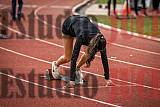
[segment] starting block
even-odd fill
[[[45,76],[43,76],[46,80],[50,81],[55,80],[62,80],[66,82],[68,82],[70,80],[68,76],[60,75],[58,79],[53,78],[52,74],[51,69],[47,69],[46,72]]]
[[[58,79],[56,79],[52,76],[52,72],[51,69],[47,69],[46,72],[46,74],[42,77],[49,81],[56,80],[58,80],[68,82],[70,81],[70,78],[67,76],[61,75],[63,74],[59,75]],[[77,79],[75,79],[75,84],[79,84],[82,85],[87,82],[87,81],[83,79],[83,83],[79,83],[81,82]]]

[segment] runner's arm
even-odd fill
[[[104,48],[101,52],[100,50],[102,63],[103,64],[104,74],[106,80],[109,80],[109,67],[108,60],[106,52],[106,48]]]
[[[81,38],[77,38],[76,40],[72,54],[71,61],[71,65],[70,72],[71,70],[70,75],[70,79],[71,81],[75,81],[75,74],[76,68],[76,64],[80,51],[82,44],[82,39]]]

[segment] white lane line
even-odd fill
[[[79,95],[69,92],[64,91],[59,89],[54,88],[39,84],[35,82],[33,82],[23,79],[16,77],[12,75],[10,75],[0,72],[0,74],[7,76],[11,78],[13,78],[27,83],[32,84],[36,86],[38,86],[48,89],[55,91],[56,91],[70,95],[78,97],[84,99],[95,102],[100,103],[102,104],[111,106],[116,107],[121,107],[121,106],[110,103],[109,103],[95,99],[90,98],[83,96]]]
[[[117,28],[107,25],[100,23],[98,23],[99,26],[104,29],[113,30],[119,33],[123,32],[123,33],[131,35],[130,34],[132,35],[130,36],[137,37],[144,39],[151,40],[156,42],[160,42],[160,38],[147,35],[141,34],[134,32],[128,31],[121,29]]]
[[[86,89],[96,89],[109,88],[114,88],[127,87],[136,87],[138,85],[123,85],[109,86],[104,85],[100,86],[78,86],[79,88]],[[60,89],[65,89],[63,88],[57,88]],[[69,88],[72,89],[76,89],[74,88]]]
[[[61,28],[54,26],[56,25],[52,25],[43,20],[39,19],[37,14],[40,9],[45,8],[49,5],[44,5],[40,7],[36,9],[35,8],[34,14],[36,19],[47,25],[53,26],[51,27],[53,28],[61,30],[59,29]]]
[[[60,5],[50,5],[52,6],[48,6],[47,8],[60,9],[73,9],[71,8],[73,7],[69,6],[64,5],[66,6]],[[42,6],[39,5],[31,5],[27,4],[29,5],[25,4],[27,5],[23,5],[23,8],[37,8]],[[11,7],[11,5],[0,5],[0,8],[3,9],[4,6],[6,8],[7,7]],[[18,6],[17,5],[17,7],[18,7]],[[2,8],[1,8],[1,7],[2,7]]]
[[[37,5],[23,5],[23,8],[36,8],[40,6]],[[0,5],[3,7],[11,7],[11,5]],[[18,9],[18,6],[17,7]]]
[[[128,46],[123,45],[114,43],[110,43],[110,44],[120,47],[129,49],[133,50],[147,53],[152,54],[159,55],[160,57],[160,53],[150,51],[141,49],[135,48]],[[47,25],[51,25],[50,24],[43,20],[39,19],[37,14],[40,9],[48,7],[46,6],[48,5],[43,5],[45,6],[42,6],[36,9],[34,13],[34,14],[36,17],[36,19]],[[59,29],[61,28],[54,26],[56,25],[52,25],[51,24],[52,28]]]
[[[158,55],[160,56],[160,53],[150,51],[137,48],[127,46],[115,43],[108,43],[119,47],[120,47],[124,48],[138,51],[151,54]]]
[[[48,6],[51,8],[64,9],[71,9],[73,7],[69,6],[60,6],[56,5],[58,6],[54,5],[52,6]]]
[[[15,52],[17,51],[12,50],[2,47],[0,47],[0,49],[4,50],[8,52],[9,52],[22,56],[32,59],[42,62],[50,64],[53,62],[46,61],[38,58],[23,54],[24,53]],[[111,78],[111,79],[126,83],[130,83],[129,84],[138,86],[147,88],[160,91],[160,88],[151,87],[149,86],[136,83],[126,81],[114,78]],[[94,75],[99,77],[103,77],[104,79],[104,76],[99,74],[94,73],[86,71],[82,71],[82,72]],[[70,67],[62,65],[61,66],[62,67],[67,68],[71,68]]]
[[[155,70],[160,70],[159,68],[151,67],[143,65],[131,63],[129,62],[119,60],[108,58],[110,60],[118,62],[127,64],[136,66],[141,67],[147,68]],[[48,44],[57,46],[62,47],[64,46],[60,46],[60,45],[49,42],[36,38],[36,40],[40,41],[41,42],[47,43]],[[7,27],[3,25],[2,24],[1,22],[0,25],[1,25],[9,29],[10,28],[10,30],[11,30],[18,33],[18,34],[22,34],[26,36],[27,37],[31,37],[29,35],[25,34],[22,33],[15,30],[9,27]],[[41,7],[36,9],[35,11],[35,15],[38,15],[36,14],[39,10],[40,9],[45,7],[48,5],[43,5],[45,6],[41,6]],[[54,26],[52,27],[56,28],[58,27]],[[46,21],[45,24],[48,24]],[[95,55],[98,57],[101,57],[99,56]],[[38,16],[36,17],[38,18]],[[39,20],[40,19],[38,19],[38,20]]]
[[[0,8],[2,10],[3,10],[9,7],[10,6],[4,6]]]
[[[36,8],[40,6],[37,5],[23,5],[24,8]]]
[[[112,61],[126,64],[134,66],[141,67],[149,69],[156,70],[160,71],[160,68],[152,67],[138,64],[133,63],[120,60],[109,58],[108,59]],[[0,22],[0,25],[6,27],[4,28],[8,28],[8,29],[21,35],[23,35],[28,38],[33,37],[27,34],[24,34],[18,31],[13,29],[14,28],[8,27],[4,25]],[[34,39],[37,40],[37,41],[45,43],[51,45],[63,48],[65,48],[61,45],[50,42],[37,38]],[[96,55],[96,57],[101,58],[100,56]],[[81,51],[81,53],[85,53],[83,52]]]
[[[160,71],[160,68],[152,67],[138,64],[133,63],[120,60],[108,58],[109,60],[117,62],[126,64],[139,67],[145,68],[149,69],[156,70]],[[100,58],[102,57],[95,55]]]

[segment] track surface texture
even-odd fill
[[[0,28],[7,30],[7,34],[11,39],[1,39],[0,42],[0,107],[83,107],[134,107],[160,107],[160,42],[152,40],[136,37],[108,29],[100,28],[108,42],[107,45],[107,53],[109,61],[111,80],[117,85],[115,86],[106,87],[103,75],[103,70],[100,57],[98,53],[90,68],[88,69],[84,67],[82,69],[87,82],[84,86],[79,86],[69,89],[61,89],[66,83],[62,81],[48,81],[41,77],[45,74],[45,70],[51,67],[51,62],[63,55],[63,44],[61,39],[61,25],[66,17],[72,14],[72,8],[84,0],[53,0],[55,1],[47,0],[24,0],[24,9],[23,7],[24,18],[19,22],[12,22],[10,14],[10,0],[0,0],[0,6],[1,10],[8,11],[8,17],[9,23],[7,24],[0,22]],[[60,67],[61,73],[65,75],[69,75],[69,63]]]

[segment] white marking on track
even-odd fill
[[[130,54],[131,57],[134,55]]]
[[[109,60],[117,62],[126,64],[134,66],[141,67],[149,69],[157,70],[160,71],[160,68],[152,67],[138,64],[133,63],[120,60],[112,59],[113,58],[108,58]],[[61,45],[50,42],[37,38],[34,39],[40,42],[47,43],[45,44],[53,45],[58,47],[65,48]],[[0,25],[5,27],[12,31],[17,32],[15,33],[21,34],[28,38],[33,37],[27,34],[24,34],[18,31],[4,25],[3,26],[1,22],[0,21]],[[100,56],[96,55],[96,57],[101,58]],[[85,53],[83,52],[81,51],[81,53]]]
[[[160,53],[149,51],[141,49],[131,47],[123,45],[122,45],[115,43],[110,43],[110,44],[120,47],[133,50],[142,52],[156,55],[160,56]]]
[[[8,8],[10,6],[2,6],[0,9],[2,10]]]
[[[58,6],[54,5],[52,6],[48,6],[51,8],[64,9],[71,9],[73,7],[69,6]]]
[[[50,64],[53,63],[45,60],[43,60],[38,58],[23,54],[24,53],[15,52],[17,51],[12,50],[2,47],[0,47],[0,49],[4,50],[8,52],[9,52],[22,56],[32,59],[42,62]],[[136,83],[126,81],[114,78],[111,78],[111,79],[122,82],[127,83],[133,85],[137,85],[138,86],[147,88],[160,91],[160,88],[151,87],[149,86]],[[103,77],[104,79],[104,76],[99,74],[94,73],[86,71],[82,71],[82,72],[94,75],[99,77]],[[67,68],[71,68],[70,67],[62,65],[61,66],[62,67]]]
[[[152,54],[159,55],[160,57],[160,53],[150,51],[141,49],[135,48],[128,46],[123,45],[115,43],[110,43],[110,44],[120,47],[133,50],[147,53]],[[38,18],[37,14],[40,9],[47,7],[46,5],[41,7],[40,7],[36,9],[34,13],[36,17],[36,19],[41,21],[42,22],[47,25],[48,25],[50,24],[45,21]],[[56,25],[52,25],[53,28],[59,29],[61,28],[54,26]],[[120,29],[119,28],[119,30],[120,30]]]
[[[56,5],[52,5],[45,8],[47,8],[60,9],[72,9],[72,7],[70,6]],[[37,8],[42,6],[39,5],[31,5],[27,4],[22,6],[24,7],[22,8]],[[1,8],[2,10],[4,6],[6,8],[7,7],[11,7],[11,5],[0,5],[0,7],[3,7]],[[18,9],[18,6],[17,7]]]
[[[112,61],[113,61],[127,64],[136,66],[146,68],[157,70],[160,70],[159,68],[151,67],[138,64],[128,62],[119,60],[115,60],[115,59],[107,58]],[[36,38],[35,39],[41,42],[56,46],[60,47],[64,47],[63,46],[53,43],[43,40]],[[35,12],[36,17],[37,15],[37,11],[38,13],[39,9],[46,7],[48,5],[43,5],[45,6],[41,6],[41,7],[36,9]],[[7,28],[13,31],[19,33],[17,34],[24,34],[22,33],[13,29],[9,27],[4,26]],[[27,37],[31,37],[29,35],[25,34],[24,35]],[[58,27],[54,26],[52,27],[56,28]],[[4,25],[1,24],[3,23],[0,23],[3,27]],[[124,46],[123,47],[127,48],[128,47]],[[95,55],[98,57],[101,57],[97,55]],[[118,44],[116,44],[117,46],[118,46]],[[123,45],[119,45],[120,46],[121,46]],[[139,50],[138,48],[137,50]],[[147,52],[146,50],[145,52]],[[38,18],[38,17],[37,16],[37,18]],[[47,25],[47,22],[46,23]],[[133,49],[133,48],[132,47],[132,49]],[[82,51],[82,53],[83,53],[83,52]]]
[[[16,77],[12,75],[10,75],[0,72],[1,75],[4,75],[9,77],[12,78],[22,81],[27,83],[32,84],[36,86],[38,86],[48,89],[55,91],[56,91],[70,95],[78,97],[84,99],[91,101],[92,101],[106,105],[109,105],[115,107],[121,107],[121,106],[110,103],[109,103],[95,99],[90,98],[83,96],[79,95],[69,92],[64,91],[59,89],[54,88],[39,84],[35,82],[33,82],[23,79]]]
[[[88,89],[96,89],[109,88],[113,88],[126,87],[136,87],[138,85],[123,85],[109,86],[104,85],[100,86],[78,86],[79,88]],[[68,88],[71,89],[76,89],[74,88]],[[61,89],[65,89],[63,88],[58,88]]]

